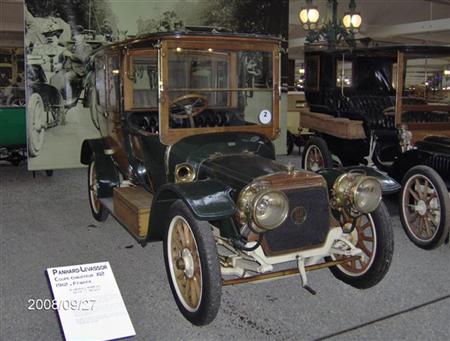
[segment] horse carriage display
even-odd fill
[[[44,32],[48,39],[49,47],[43,46],[36,46],[27,57],[27,73],[29,92],[29,97],[27,106],[29,123],[28,128],[28,153],[30,157],[38,156],[44,142],[45,130],[60,125],[65,125],[67,112],[78,104],[80,98],[84,107],[90,107],[90,87],[92,83],[92,75],[90,69],[89,56],[98,48],[105,44],[104,40],[97,39],[95,32],[84,30],[74,36],[74,41],[68,42],[65,48],[53,43],[52,38],[57,37],[61,30],[54,29],[48,32]]]

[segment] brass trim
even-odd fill
[[[191,182],[195,180],[196,174],[194,169],[190,164],[186,163],[182,163],[176,165],[174,174],[176,183],[182,183]]]

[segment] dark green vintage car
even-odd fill
[[[393,250],[393,237],[387,210],[381,201],[382,187],[393,185],[379,173],[379,180],[360,171],[329,170],[318,174],[277,163],[272,142],[279,134],[280,68],[280,43],[278,39],[264,36],[221,33],[178,32],[142,36],[102,48],[93,56],[95,71],[95,84],[89,97],[93,99],[92,107],[102,138],[84,141],[81,152],[81,163],[88,165],[89,200],[94,218],[102,222],[112,213],[143,246],[150,242],[163,240],[165,262],[170,285],[179,309],[188,320],[197,325],[208,324],[214,319],[219,309],[222,286],[266,280],[298,274],[303,287],[315,294],[307,281],[307,271],[328,267],[339,280],[361,289],[372,287],[385,277],[391,262]]]

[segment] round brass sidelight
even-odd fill
[[[196,176],[194,168],[189,164],[185,163],[180,164],[176,165],[175,170],[175,181],[176,183],[185,182],[190,182],[194,181]]]

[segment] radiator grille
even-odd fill
[[[449,181],[450,179],[450,157],[446,156],[436,155],[427,159],[425,163],[428,167],[429,166],[438,172],[444,180]]]
[[[288,190],[284,191],[289,200],[289,215],[283,224],[275,230],[264,233],[263,246],[264,252],[268,255],[272,255],[288,253],[295,250],[311,248],[323,244],[329,231],[329,215],[328,196],[327,189],[323,187],[312,187],[312,188]]]

